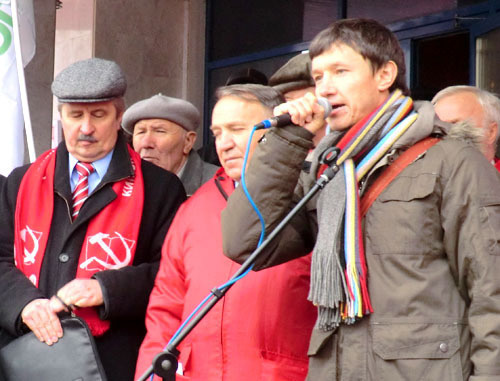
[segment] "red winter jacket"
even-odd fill
[[[496,169],[500,172],[500,159],[496,157],[494,159],[494,165]]]
[[[212,381],[257,380],[305,380],[308,365],[307,352],[309,339],[316,317],[316,310],[307,299],[309,284],[310,255],[260,272],[251,272],[235,284],[178,347],[181,352],[179,359],[185,375],[176,379]],[[161,264],[150,299],[146,317],[147,334],[140,350],[136,373],[136,379],[149,367],[155,354],[160,352],[182,322],[209,293],[213,287],[223,285],[241,266],[222,255],[220,214],[226,203],[226,198],[234,189],[232,180],[220,168],[213,178],[201,187],[179,210],[169,230],[163,247]]]

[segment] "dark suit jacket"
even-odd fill
[[[35,288],[31,282],[15,267],[13,259],[14,217],[17,194],[22,178],[29,166],[20,167],[14,170],[5,182],[0,199],[0,346],[13,337],[23,334],[26,329],[21,323],[20,314],[25,305],[35,298],[50,298],[64,285],[75,278],[80,253],[89,221],[117,197],[112,188],[113,183],[130,175],[132,171],[125,141],[119,136],[108,170],[102,181],[88,198],[80,211],[78,219],[72,224],[70,216],[72,204],[68,165],[68,153],[64,143],[60,144],[57,150],[54,186],[54,208],[52,224],[40,274],[39,288]],[[158,268],[162,244],[167,230],[177,209],[186,198],[182,184],[175,175],[145,161],[141,161],[144,183],[144,207],[133,265],[117,270],[105,270],[94,275],[103,288],[104,304],[99,310],[100,317],[111,321],[111,327],[104,335],[96,339],[99,352],[109,380],[132,380],[139,347],[145,333],[144,320],[149,296]]]
[[[180,177],[185,189],[188,196],[190,196],[195,193],[197,189],[201,187],[204,183],[211,179],[219,167],[217,166],[203,161],[198,154],[198,153],[192,150],[189,155],[183,172]]]

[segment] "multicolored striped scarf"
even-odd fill
[[[311,285],[308,299],[318,306],[318,318],[317,325],[319,329],[328,331],[333,329],[341,323],[351,324],[365,315],[373,312],[367,286],[367,271],[364,252],[359,203],[359,182],[389,150],[417,118],[417,114],[413,109],[413,102],[411,98],[402,95],[401,91],[397,90],[389,96],[387,100],[372,113],[352,127],[346,132],[335,132],[322,141],[316,150],[313,162],[317,162],[321,153],[327,147],[334,145],[341,149],[336,163],[340,168],[339,173],[323,189],[318,199],[318,221],[319,229],[311,266]],[[318,177],[326,167],[318,168]]]

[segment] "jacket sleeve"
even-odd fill
[[[147,166],[144,172],[145,191],[143,212],[135,256],[133,265],[116,270],[106,270],[93,275],[99,282],[103,291],[104,303],[99,309],[100,319],[138,319],[143,320],[150,294],[158,268],[161,255],[161,248],[166,234],[178,208],[185,199],[185,192],[181,182],[176,176],[158,168],[161,172],[151,171],[151,167]]]
[[[136,367],[136,379],[142,375],[150,366],[156,354],[162,351],[172,336],[180,326],[183,312],[186,289],[185,282],[185,274],[183,262],[183,240],[180,227],[180,219],[176,218],[173,223],[163,246],[160,266],[150,298],[146,314],[146,323],[147,333],[140,349]],[[178,215],[182,218],[182,206]]]
[[[246,173],[246,183],[251,196],[264,218],[267,236],[271,232],[300,198],[302,191],[301,184],[297,185],[303,163],[309,150],[312,146],[312,134],[303,128],[295,126],[289,126],[285,128],[271,129],[261,140],[251,160]],[[222,222],[223,250],[225,255],[234,260],[241,263],[248,257],[257,246],[261,230],[261,223],[244,193],[241,184],[229,198],[226,208],[222,211]],[[315,206],[300,212],[271,243],[256,261],[255,270],[279,264],[306,254],[310,252],[313,246],[315,234],[310,222],[308,212],[315,212]]]
[[[468,318],[472,341],[470,356],[473,366],[470,380],[480,381],[500,378],[500,249],[500,179],[496,170],[477,150],[469,146],[462,148],[462,152],[447,151],[444,174],[441,213],[444,232],[443,242],[452,272],[458,274],[457,285],[464,299],[469,302]]]
[[[27,169],[27,166],[14,170],[0,187],[0,328],[6,330],[11,334],[16,336],[22,334],[20,315],[26,304],[35,299],[47,297],[34,286],[29,279],[14,265],[14,216],[18,190],[23,176]]]

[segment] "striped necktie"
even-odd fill
[[[88,197],[88,177],[94,170],[93,166],[90,163],[78,162],[75,167],[76,170],[79,176],[78,181],[73,191],[73,206],[72,219],[75,220],[78,215],[81,208],[83,204]]]

